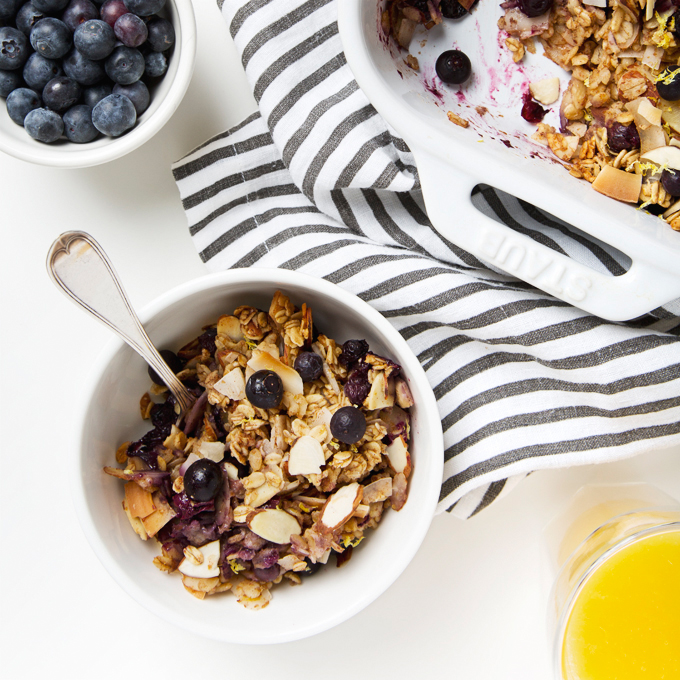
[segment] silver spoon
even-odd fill
[[[51,246],[47,259],[47,270],[54,284],[72,300],[116,333],[142,357],[160,376],[173,394],[183,415],[191,408],[195,398],[171,370],[152,343],[131,305],[112,265],[104,251],[94,238],[85,232],[64,232]]]

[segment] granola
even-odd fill
[[[335,555],[338,567],[346,561],[369,529],[375,529],[387,508],[399,511],[407,500],[411,462],[409,440],[411,393],[398,365],[371,352],[365,340],[350,340],[341,345],[323,334],[315,335],[311,309],[304,303],[300,309],[278,290],[267,312],[243,305],[217,321],[175,354],[181,367],[177,373],[197,398],[192,409],[181,417],[172,396],[158,379],[140,401],[141,416],[152,421],[153,429],[136,442],[126,442],[115,449],[115,460],[124,467],[106,467],[104,472],[125,481],[123,508],[134,532],[143,540],[155,537],[162,551],[152,562],[161,572],[180,573],[185,590],[199,599],[229,590],[245,608],[260,609],[269,605],[272,587],[285,580],[297,586]]]
[[[678,230],[680,202],[680,16],[675,4],[666,0],[594,0],[590,3],[579,0],[504,0],[498,26],[504,37],[502,41],[515,62],[522,61],[526,52],[535,53],[537,44],[542,46],[544,55],[570,74],[570,81],[560,94],[557,77],[532,84],[526,94],[521,116],[538,126],[532,139],[546,146],[574,177],[588,181],[600,193],[637,205],[662,218],[674,229]],[[460,18],[470,10],[474,0],[388,0],[382,15],[382,30],[393,37],[400,47],[407,50],[415,29],[420,23],[429,29],[442,22],[443,18]],[[545,112],[540,105],[550,105],[559,100],[560,129],[539,122]],[[677,89],[677,97],[666,94]]]

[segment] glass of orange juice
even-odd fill
[[[550,597],[550,623],[554,648],[554,680],[680,680],[680,504],[655,487],[639,484],[595,485],[584,487],[576,494],[569,509],[547,527],[545,534],[552,566],[558,571]]]

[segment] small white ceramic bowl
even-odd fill
[[[80,168],[102,164],[118,158],[136,149],[156,134],[172,116],[182,100],[190,82],[194,69],[196,46],[196,24],[191,0],[168,0],[162,14],[172,22],[176,35],[176,42],[170,53],[168,69],[163,78],[150,87],[151,101],[149,107],[138,119],[136,124],[131,130],[117,138],[106,137],[102,135],[92,142],[84,144],[76,144],[63,139],[51,144],[42,143],[31,138],[22,126],[17,125],[9,118],[4,101],[0,102],[0,150],[19,159],[41,165],[63,168]]]
[[[415,399],[411,426],[413,470],[409,483],[409,500],[400,512],[388,511],[377,529],[369,534],[344,567],[323,569],[298,587],[282,585],[273,589],[273,599],[265,609],[255,612],[242,608],[230,593],[198,600],[186,593],[178,576],[162,574],[151,562],[160,551],[157,541],[142,542],[132,530],[122,510],[123,484],[101,471],[105,465],[115,465],[115,450],[123,441],[136,439],[150,427],[139,416],[139,398],[150,386],[145,362],[121,341],[114,340],[99,357],[84,397],[72,464],[75,468],[73,491],[77,513],[89,541],[109,573],[130,596],[163,619],[200,635],[233,643],[254,644],[277,643],[304,638],[335,626],[363,609],[388,588],[412,560],[430,526],[440,491],[443,465],[443,439],[436,401],[423,369],[403,338],[380,313],[352,294],[327,281],[287,270],[250,268],[212,274],[177,287],[148,306],[140,316],[152,340],[160,348],[178,348],[198,335],[200,328],[244,303],[268,310],[273,293],[279,288],[298,306],[305,302],[312,307],[315,326],[340,342],[354,338],[366,338],[372,350],[401,364]]]

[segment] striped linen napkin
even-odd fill
[[[255,266],[294,269],[332,281],[369,302],[396,326],[422,363],[437,398],[445,439],[445,471],[438,509],[468,518],[500,497],[533,470],[614,460],[680,442],[680,305],[676,302],[632,324],[616,324],[591,316],[485,264],[443,238],[429,223],[422,201],[416,168],[408,147],[374,110],[358,87],[345,60],[337,30],[335,0],[218,0],[259,106],[259,112],[202,145],[172,166],[196,249],[210,270]],[[532,237],[605,273],[620,274],[630,264],[606,244],[596,243],[530,205],[482,185],[473,197],[478,208]]]

